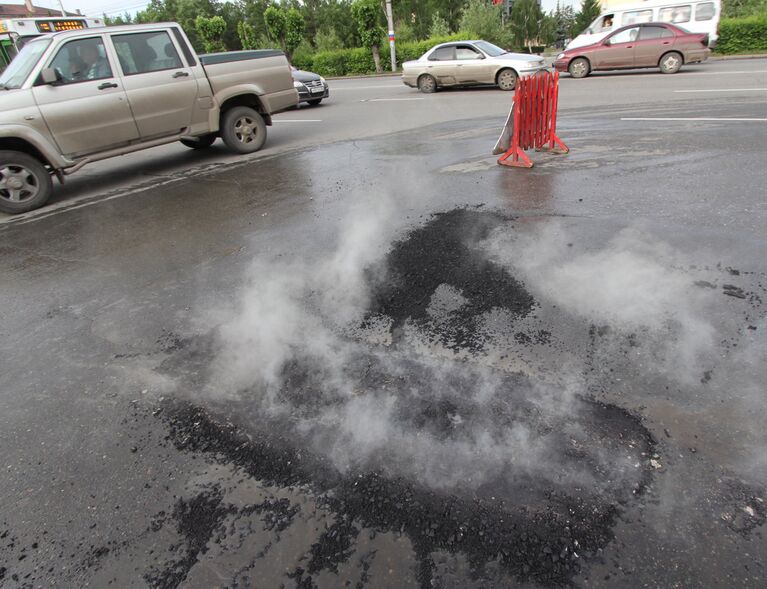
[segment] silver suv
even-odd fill
[[[266,126],[271,124],[271,115],[297,105],[298,99],[287,60],[283,52],[268,50],[196,55],[179,24],[169,23],[79,30],[47,35],[28,42],[0,77],[0,211],[18,214],[44,205],[52,191],[52,175],[60,180],[89,163],[179,140],[191,148],[209,147],[219,135],[228,147],[241,154],[260,150],[266,139]]]

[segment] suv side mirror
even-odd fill
[[[62,79],[58,73],[54,68],[48,68],[44,68],[41,72],[41,78],[44,84],[50,85],[58,83]]]

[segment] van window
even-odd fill
[[[692,10],[691,5],[684,5],[680,6],[668,7],[660,9],[659,14],[659,20],[662,22],[676,23],[674,24],[689,22],[690,20]]]
[[[715,6],[713,2],[706,2],[697,5],[695,15],[695,21],[703,21],[710,20],[714,17],[715,13]]]
[[[623,13],[622,22],[623,26],[640,23],[651,22],[653,19],[653,13],[651,9],[647,9],[643,10],[631,11]]]
[[[587,32],[593,33],[608,32],[613,29],[614,19],[614,14],[607,14],[597,18]]]

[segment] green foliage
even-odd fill
[[[722,19],[719,24],[719,36],[716,48],[717,52],[726,54],[730,53],[758,53],[767,51],[767,14],[734,19]]]
[[[737,18],[762,15],[767,15],[767,0],[724,0],[722,7],[722,18]]]
[[[508,31],[505,30],[502,21],[502,5],[494,5],[488,0],[469,0],[464,9],[462,18],[460,24],[460,31],[468,33],[470,37],[487,40],[492,43],[500,44],[509,42]]]
[[[276,6],[269,6],[263,13],[264,22],[265,22],[268,35],[275,41],[282,43],[284,43],[287,30],[287,16],[284,10]]]
[[[298,9],[294,8],[290,8],[286,13],[286,27],[285,44],[288,55],[292,53],[297,48],[304,38],[306,27],[304,17]]]
[[[417,35],[415,27],[411,24],[405,21],[399,23],[395,26],[396,38],[397,43],[405,43],[412,42],[417,40]]]
[[[450,34],[449,24],[448,24],[447,20],[442,17],[439,12],[435,12],[433,16],[429,32],[429,37],[441,37],[446,36]]]
[[[226,30],[226,21],[220,16],[207,17],[203,16],[198,16],[195,21],[195,29],[202,43],[206,53],[220,52],[226,50],[223,40],[223,36]]]
[[[333,27],[327,28],[324,27],[317,31],[315,38],[315,44],[317,51],[323,52],[328,51],[335,51],[343,48],[343,43]]]
[[[311,61],[302,61],[299,66],[298,60],[294,59],[294,66],[310,70],[324,76],[339,76],[359,74],[371,74],[375,72],[375,65],[371,52],[365,49],[356,48],[333,51],[317,52]],[[397,44],[397,60],[399,67],[405,61],[417,59],[436,44],[452,41],[467,39],[466,35],[457,34],[440,38],[432,38],[416,42]]]
[[[306,69],[311,70],[311,66],[315,50],[307,40],[303,40],[293,51],[291,61],[292,65],[300,69]]]
[[[584,32],[589,26],[602,12],[601,5],[599,0],[583,0],[580,11],[576,14],[575,25],[576,35]]]
[[[548,23],[539,5],[537,0],[515,0],[510,19],[510,25],[518,44],[527,46],[531,52],[532,45],[544,37],[546,33]]]
[[[355,0],[351,7],[353,17],[356,23],[359,37],[363,46],[370,48],[379,46],[386,33],[385,29],[382,25],[383,14],[380,3],[376,0]]]
[[[237,31],[240,42],[243,49],[250,49],[250,50],[258,48],[258,39],[254,27],[250,24],[244,21],[242,21],[237,24]]]

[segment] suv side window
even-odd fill
[[[429,61],[445,61],[454,59],[454,46],[448,46],[446,47],[441,47],[432,52],[432,54],[428,57]]]
[[[672,37],[673,33],[669,30],[664,27],[658,26],[643,26],[640,31],[640,40],[646,40],[659,38],[666,37]]]
[[[65,84],[77,83],[85,81],[105,79],[114,77],[107,57],[103,41],[100,37],[95,37],[70,41],[64,44],[51,62],[50,67],[54,68],[60,77],[60,83]]]
[[[481,59],[482,56],[475,50],[469,46],[456,46],[456,60],[476,60]]]
[[[132,75],[183,67],[182,63],[169,35],[166,31],[123,34],[112,35],[112,40],[124,75]]]

